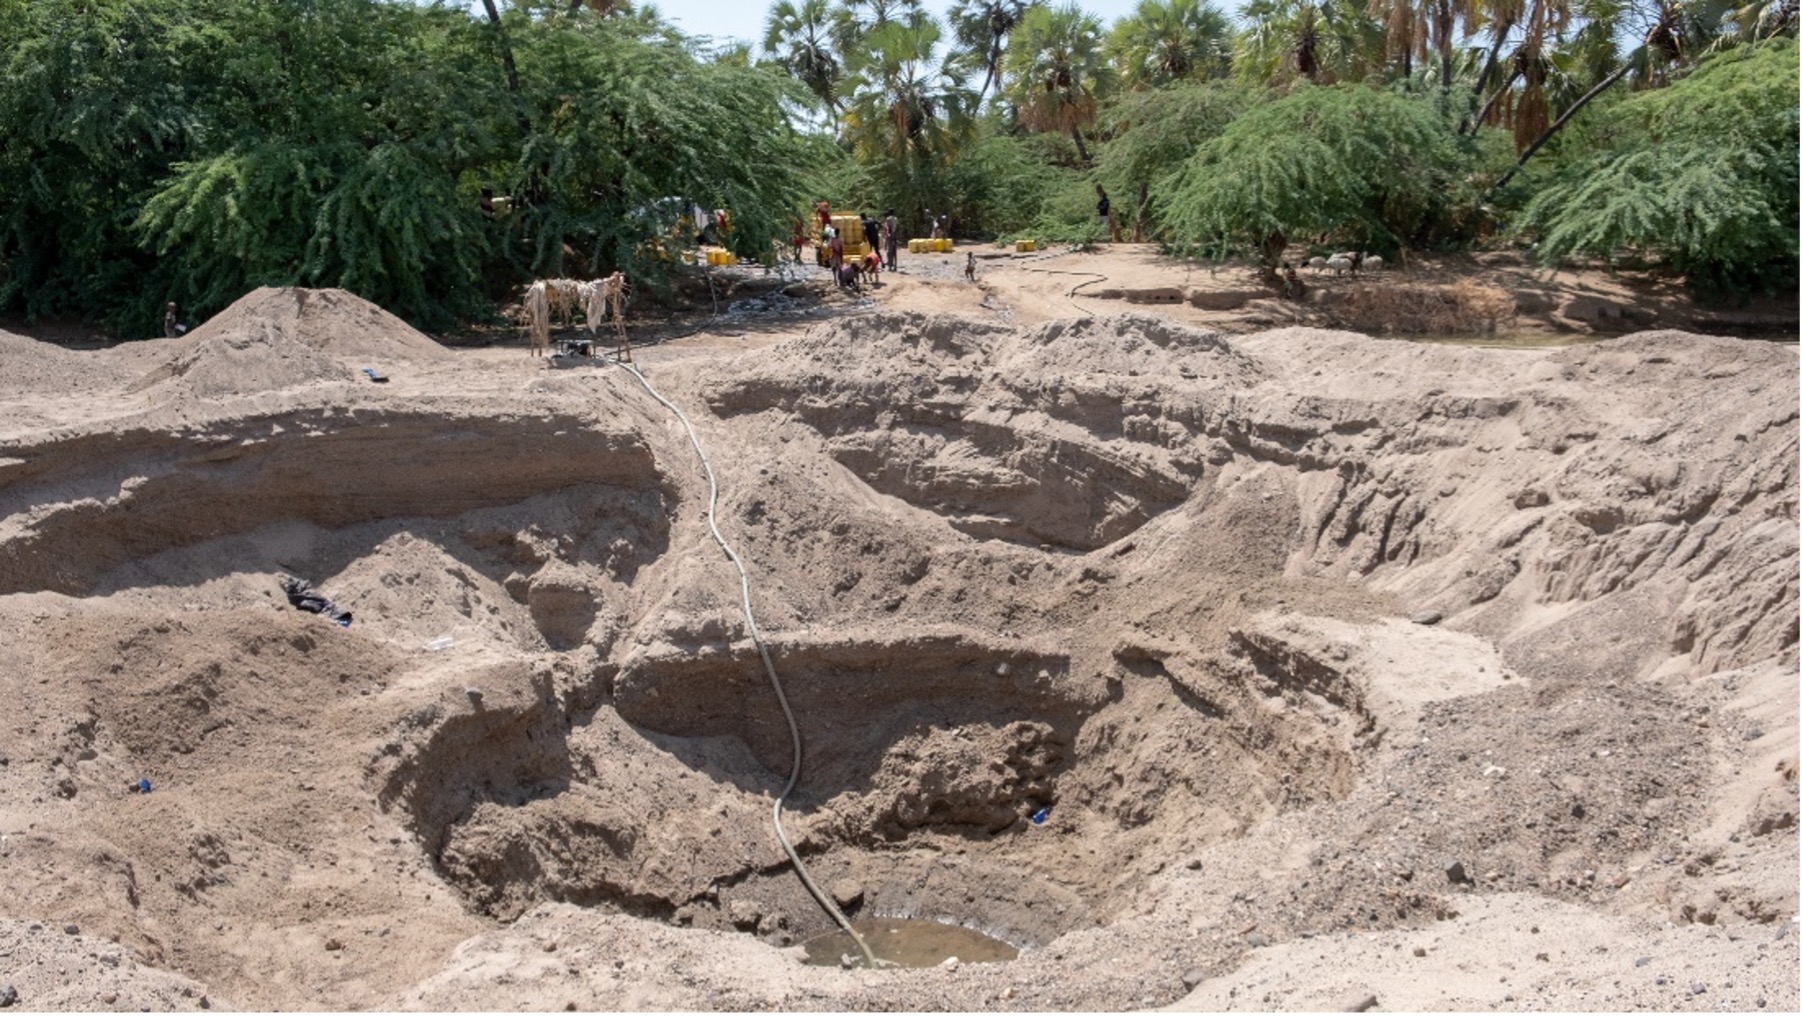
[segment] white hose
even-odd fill
[[[865,940],[836,905],[811,879],[799,855],[786,835],[782,821],[782,806],[795,787],[802,769],[802,743],[796,721],[755,620],[752,608],[748,574],[740,558],[725,539],[717,525],[718,484],[710,462],[691,423],[681,409],[654,388],[633,363],[620,364],[640,381],[650,395],[674,413],[683,425],[702,465],[709,484],[707,519],[712,536],[736,568],[741,578],[742,604],[748,628],[787,722],[793,746],[792,766],[786,785],[773,804],[772,817],[776,835],[804,886],[839,926],[851,936],[871,967],[876,967],[878,962]]]

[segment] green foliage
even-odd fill
[[[1128,87],[1155,87],[1186,80],[1224,76],[1230,69],[1232,30],[1227,16],[1206,0],[1141,0],[1133,14],[1118,21],[1109,34],[1108,50]]]
[[[894,207],[907,231],[921,236],[929,215],[944,214],[951,202],[947,174],[972,133],[974,96],[954,77],[940,73],[932,63],[942,30],[936,20],[922,14],[880,23],[862,35],[852,79],[853,96],[845,119],[847,136],[857,157],[867,166],[885,205]]]
[[[804,205],[805,150],[782,114],[784,99],[799,99],[799,85],[768,70],[730,62],[700,62],[658,24],[620,19],[585,19],[573,26],[544,21],[521,26],[514,36],[522,82],[520,103],[531,126],[501,181],[520,200],[509,226],[508,258],[521,276],[563,273],[565,244],[582,255],[594,273],[622,267],[635,278],[661,275],[667,268],[651,246],[668,225],[638,212],[667,197],[727,210],[734,224],[726,245],[748,259],[761,256],[773,238],[787,239],[792,211]]]
[[[1621,127],[1617,146],[1567,167],[1537,194],[1523,212],[1521,231],[1538,235],[1537,253],[1548,265],[1580,253],[1610,261],[1624,250],[1661,257],[1703,291],[1727,293],[1795,287],[1798,251],[1798,57],[1794,39],[1775,38],[1708,57],[1695,72],[1666,89],[1638,94],[1616,108]]]
[[[13,40],[0,59],[0,307],[33,315],[81,311],[127,334],[154,334],[164,300],[178,301],[187,317],[202,318],[257,284],[344,286],[417,322],[440,325],[478,315],[532,276],[562,271],[565,250],[575,251],[596,273],[619,267],[652,282],[670,266],[653,248],[670,223],[644,210],[671,196],[732,211],[730,245],[743,256],[761,255],[802,205],[807,151],[783,112],[807,101],[803,87],[734,53],[698,58],[681,36],[650,14],[606,16],[560,4],[510,4],[501,27],[517,66],[518,90],[502,70],[500,30],[461,7],[380,0],[47,0],[9,8]],[[510,214],[486,217],[479,202],[483,188],[512,199]]]
[[[1044,245],[1065,244],[1089,247],[1107,238],[1096,212],[1097,199],[1091,182],[1083,175],[1067,170],[1059,175],[1057,188],[1047,193],[1039,212],[1030,226],[1016,235],[1032,238]]]
[[[1451,128],[1429,102],[1357,85],[1320,88],[1303,86],[1287,96],[1248,111],[1200,147],[1169,185],[1163,209],[1176,248],[1221,257],[1233,251],[1252,253],[1274,268],[1284,240],[1314,237],[1382,250],[1420,238],[1441,212],[1447,185],[1464,159]]]
[[[1137,213],[1137,196],[1142,189],[1154,203],[1167,199],[1166,184],[1203,143],[1219,136],[1236,117],[1266,96],[1264,92],[1218,82],[1181,84],[1164,89],[1126,93],[1103,113],[1100,131],[1106,139],[1097,162],[1097,177],[1115,198],[1116,218],[1129,224]],[[1157,233],[1157,224],[1142,221],[1139,225],[1149,234]]]
[[[1083,180],[1079,173],[1056,165],[1045,155],[1045,146],[1040,138],[993,135],[975,143],[948,172],[950,218],[959,235],[1013,235],[1029,229],[1039,219],[1049,197]]]
[[[1116,75],[1101,53],[1103,34],[1099,21],[1072,2],[1056,7],[1036,7],[1028,10],[1017,28],[1011,33],[1006,57],[1007,89],[1024,125],[1031,129],[1069,134],[1083,162],[1089,158],[1081,132],[1095,121],[1100,99],[1111,90]]]

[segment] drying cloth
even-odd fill
[[[349,627],[352,620],[352,613],[341,608],[321,594],[306,580],[291,576],[283,576],[282,585],[290,604],[297,609],[319,614],[336,622],[343,627]]]

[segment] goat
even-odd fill
[[[1306,260],[1306,267],[1313,269],[1318,272],[1324,272],[1328,266],[1328,258],[1321,256],[1314,256]]]
[[[550,312],[553,318],[561,317],[565,327],[573,327],[573,315],[576,309],[581,306],[581,283],[573,279],[558,278],[545,281],[546,295]]]
[[[546,284],[542,279],[534,282],[527,288],[523,303],[531,345],[531,355],[535,357],[547,355],[549,351],[550,309]]]
[[[1336,276],[1341,275],[1349,271],[1356,271],[1355,263],[1350,255],[1337,253],[1326,261],[1325,268],[1332,270]]]
[[[1373,271],[1381,271],[1385,265],[1385,261],[1380,255],[1368,255],[1364,257],[1361,268]]]
[[[608,277],[583,284],[586,291],[585,316],[590,333],[594,334],[603,315],[611,313],[616,335],[621,344],[621,355],[626,362],[632,362],[630,341],[624,323],[624,304],[626,296],[626,279],[622,271],[617,271]]]

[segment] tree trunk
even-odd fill
[[[1473,88],[1473,97],[1481,98],[1499,62],[1499,52],[1512,28],[1512,23],[1505,21],[1497,24],[1494,36],[1494,41],[1490,49],[1484,66]],[[1495,100],[1493,96],[1484,106],[1482,111],[1474,120],[1466,119],[1460,125],[1458,134],[1473,133],[1482,124]],[[1504,93],[1513,80],[1512,74],[1508,82],[1497,95]]]
[[[1146,223],[1148,203],[1148,184],[1142,180],[1138,185],[1137,192],[1137,205],[1134,234],[1134,242],[1143,242],[1146,238]]]
[[[1279,231],[1265,237],[1262,244],[1261,275],[1265,283],[1281,287],[1281,278],[1276,271],[1282,260],[1282,256],[1288,245],[1286,235]]]
[[[1073,122],[1070,127],[1070,132],[1076,147],[1080,159],[1087,166],[1090,162],[1090,157],[1085,144],[1078,128]]]
[[[1449,93],[1451,86],[1452,42],[1450,37],[1453,18],[1449,0],[1438,0],[1436,17],[1442,81],[1441,86],[1443,95]]]
[[[1485,193],[1485,201],[1508,182],[1517,171],[1578,112],[1589,102],[1613,85],[1630,70],[1630,64],[1624,64],[1587,93],[1581,97],[1541,134],[1520,156],[1516,163]]]
[[[1485,64],[1473,89],[1473,95],[1480,97],[1486,89],[1487,85],[1499,62],[1499,53],[1513,27],[1512,22],[1502,21],[1496,26],[1493,43],[1486,58]]]
[[[1516,68],[1477,113],[1474,119],[1469,125],[1469,130],[1473,135],[1487,120],[1492,108],[1501,98],[1507,94],[1520,75],[1520,71]]]
[[[516,95],[519,91],[519,84],[516,66],[510,44],[502,24],[500,15],[493,0],[482,0],[488,18],[496,30],[500,42],[503,65],[510,91]]]

